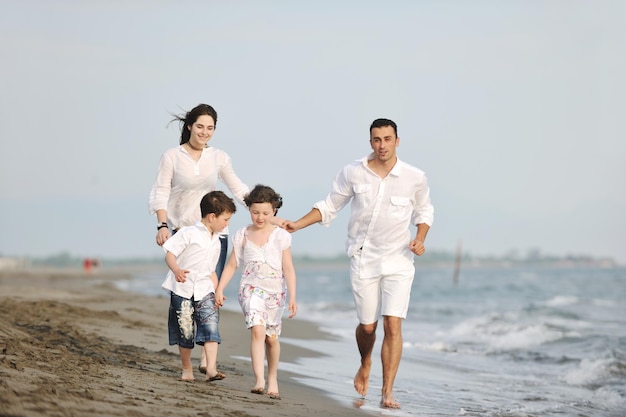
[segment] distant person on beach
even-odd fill
[[[240,180],[233,169],[230,157],[223,151],[208,145],[216,129],[217,113],[213,107],[207,104],[199,104],[190,111],[182,115],[175,115],[173,121],[180,122],[180,145],[167,150],[161,157],[156,178],[149,195],[149,209],[151,214],[156,214],[157,224],[156,242],[160,247],[170,238],[171,234],[183,227],[195,224],[201,218],[199,206],[200,201],[205,194],[216,189],[218,180],[222,181],[229,189],[236,200],[243,206],[243,198],[249,191],[249,187]],[[228,229],[226,228],[220,235],[221,250],[216,269],[218,280],[226,262],[228,246]],[[203,355],[199,368],[202,373],[206,372],[206,361]]]
[[[220,232],[227,227],[236,207],[234,201],[220,191],[212,191],[204,196],[199,205],[201,209],[201,220],[190,226],[185,226],[169,239],[162,244],[166,252],[165,261],[170,270],[161,286],[170,292],[170,302],[168,322],[169,345],[178,345],[182,366],[182,381],[194,381],[191,353],[195,343],[203,346],[203,351],[207,362],[205,380],[210,381],[225,379],[225,374],[217,370],[217,359],[218,345],[221,341],[218,327],[219,319],[219,311],[216,307],[215,292],[218,282],[215,267],[221,250]]]
[[[237,231],[233,239],[233,250],[227,263],[216,291],[216,304],[222,306],[225,299],[223,293],[234,274],[238,266],[242,265],[242,275],[239,286],[238,299],[243,312],[246,326],[251,332],[251,361],[256,383],[250,392],[261,395],[265,394],[264,362],[266,355],[268,364],[267,383],[267,395],[273,399],[280,399],[278,384],[278,369],[280,350],[279,338],[282,327],[282,317],[288,296],[289,318],[295,317],[297,311],[296,296],[296,276],[291,254],[291,234],[269,222],[282,205],[282,197],[270,187],[258,185],[244,198],[253,223]]]
[[[411,288],[415,273],[414,254],[420,256],[425,252],[424,242],[434,217],[434,210],[430,200],[429,186],[424,172],[400,160],[395,153],[400,143],[395,122],[387,119],[377,119],[370,126],[370,145],[373,151],[367,156],[344,167],[335,177],[331,191],[324,200],[317,202],[311,211],[295,222],[287,221],[282,225],[287,231],[294,232],[315,223],[327,226],[347,204],[351,202],[351,211],[346,248],[350,261],[350,273],[352,290],[359,324],[356,329],[356,340],[361,359],[360,367],[354,379],[354,388],[363,398],[367,394],[377,327],[379,316],[383,317],[384,336],[381,354],[383,378],[381,408],[401,408],[393,394],[393,387],[401,359],[403,342],[401,327],[408,310]],[[410,225],[416,226],[416,236],[411,238]]]

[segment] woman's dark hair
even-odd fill
[[[178,121],[180,125],[181,133],[180,146],[190,141],[190,128],[197,120],[200,116],[205,115],[211,116],[216,126],[217,122],[217,112],[213,107],[207,104],[199,104],[190,111],[183,115],[173,115],[174,117],[171,122]]]
[[[247,207],[249,207],[255,203],[270,203],[274,210],[274,214],[276,214],[279,208],[282,207],[282,197],[270,187],[263,185],[258,184],[244,197],[244,201]]]

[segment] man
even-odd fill
[[[407,313],[411,287],[415,273],[414,254],[420,256],[425,252],[424,242],[434,216],[427,179],[424,172],[399,160],[395,152],[401,140],[397,135],[397,125],[389,119],[376,119],[370,127],[370,144],[373,151],[370,155],[344,167],[335,177],[332,190],[325,199],[316,203],[310,212],[295,222],[287,221],[283,226],[291,233],[318,222],[327,226],[345,205],[351,202],[351,211],[346,248],[350,261],[350,271],[351,283],[359,324],[356,329],[356,340],[361,358],[361,365],[354,379],[354,387],[363,398],[367,393],[377,326],[379,317],[383,315],[384,337],[381,353],[383,376],[382,396],[380,404],[382,408],[401,408],[393,394],[393,385],[398,369],[402,352],[401,324]],[[417,229],[415,237],[411,238],[410,225],[415,225]]]

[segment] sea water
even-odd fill
[[[353,389],[353,377],[360,363],[353,332],[357,323],[352,302],[347,265],[297,266],[299,318],[318,323],[321,329],[334,335],[331,340],[296,340],[284,334],[283,341],[322,352],[322,357],[302,358],[296,363],[281,363],[280,368],[302,375],[297,381],[323,390],[347,406],[356,406],[379,415],[418,416],[583,416],[626,417],[626,268],[539,268],[533,267],[464,269],[455,284],[451,268],[417,268],[408,316],[403,323],[403,356],[394,386],[395,396],[402,406],[401,410],[381,410],[378,406],[382,381],[380,358],[382,322],[378,329],[368,395],[363,401]],[[159,287],[165,274],[145,274],[123,284],[125,289],[150,294],[164,294]],[[226,293],[229,300],[236,300],[236,279]]]

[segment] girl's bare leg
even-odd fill
[[[264,389],[265,385],[264,370],[265,348],[265,326],[261,325],[256,325],[251,328],[251,348],[250,346],[252,368],[255,376],[255,384],[254,389]]]
[[[278,367],[280,355],[280,345],[279,341],[277,337],[270,337],[266,336],[265,339],[266,350],[268,366],[268,394],[277,396],[279,395],[278,382]]]
[[[204,349],[202,351],[200,365],[200,370],[202,373],[203,369],[205,372],[207,368],[207,362],[206,355]]]

